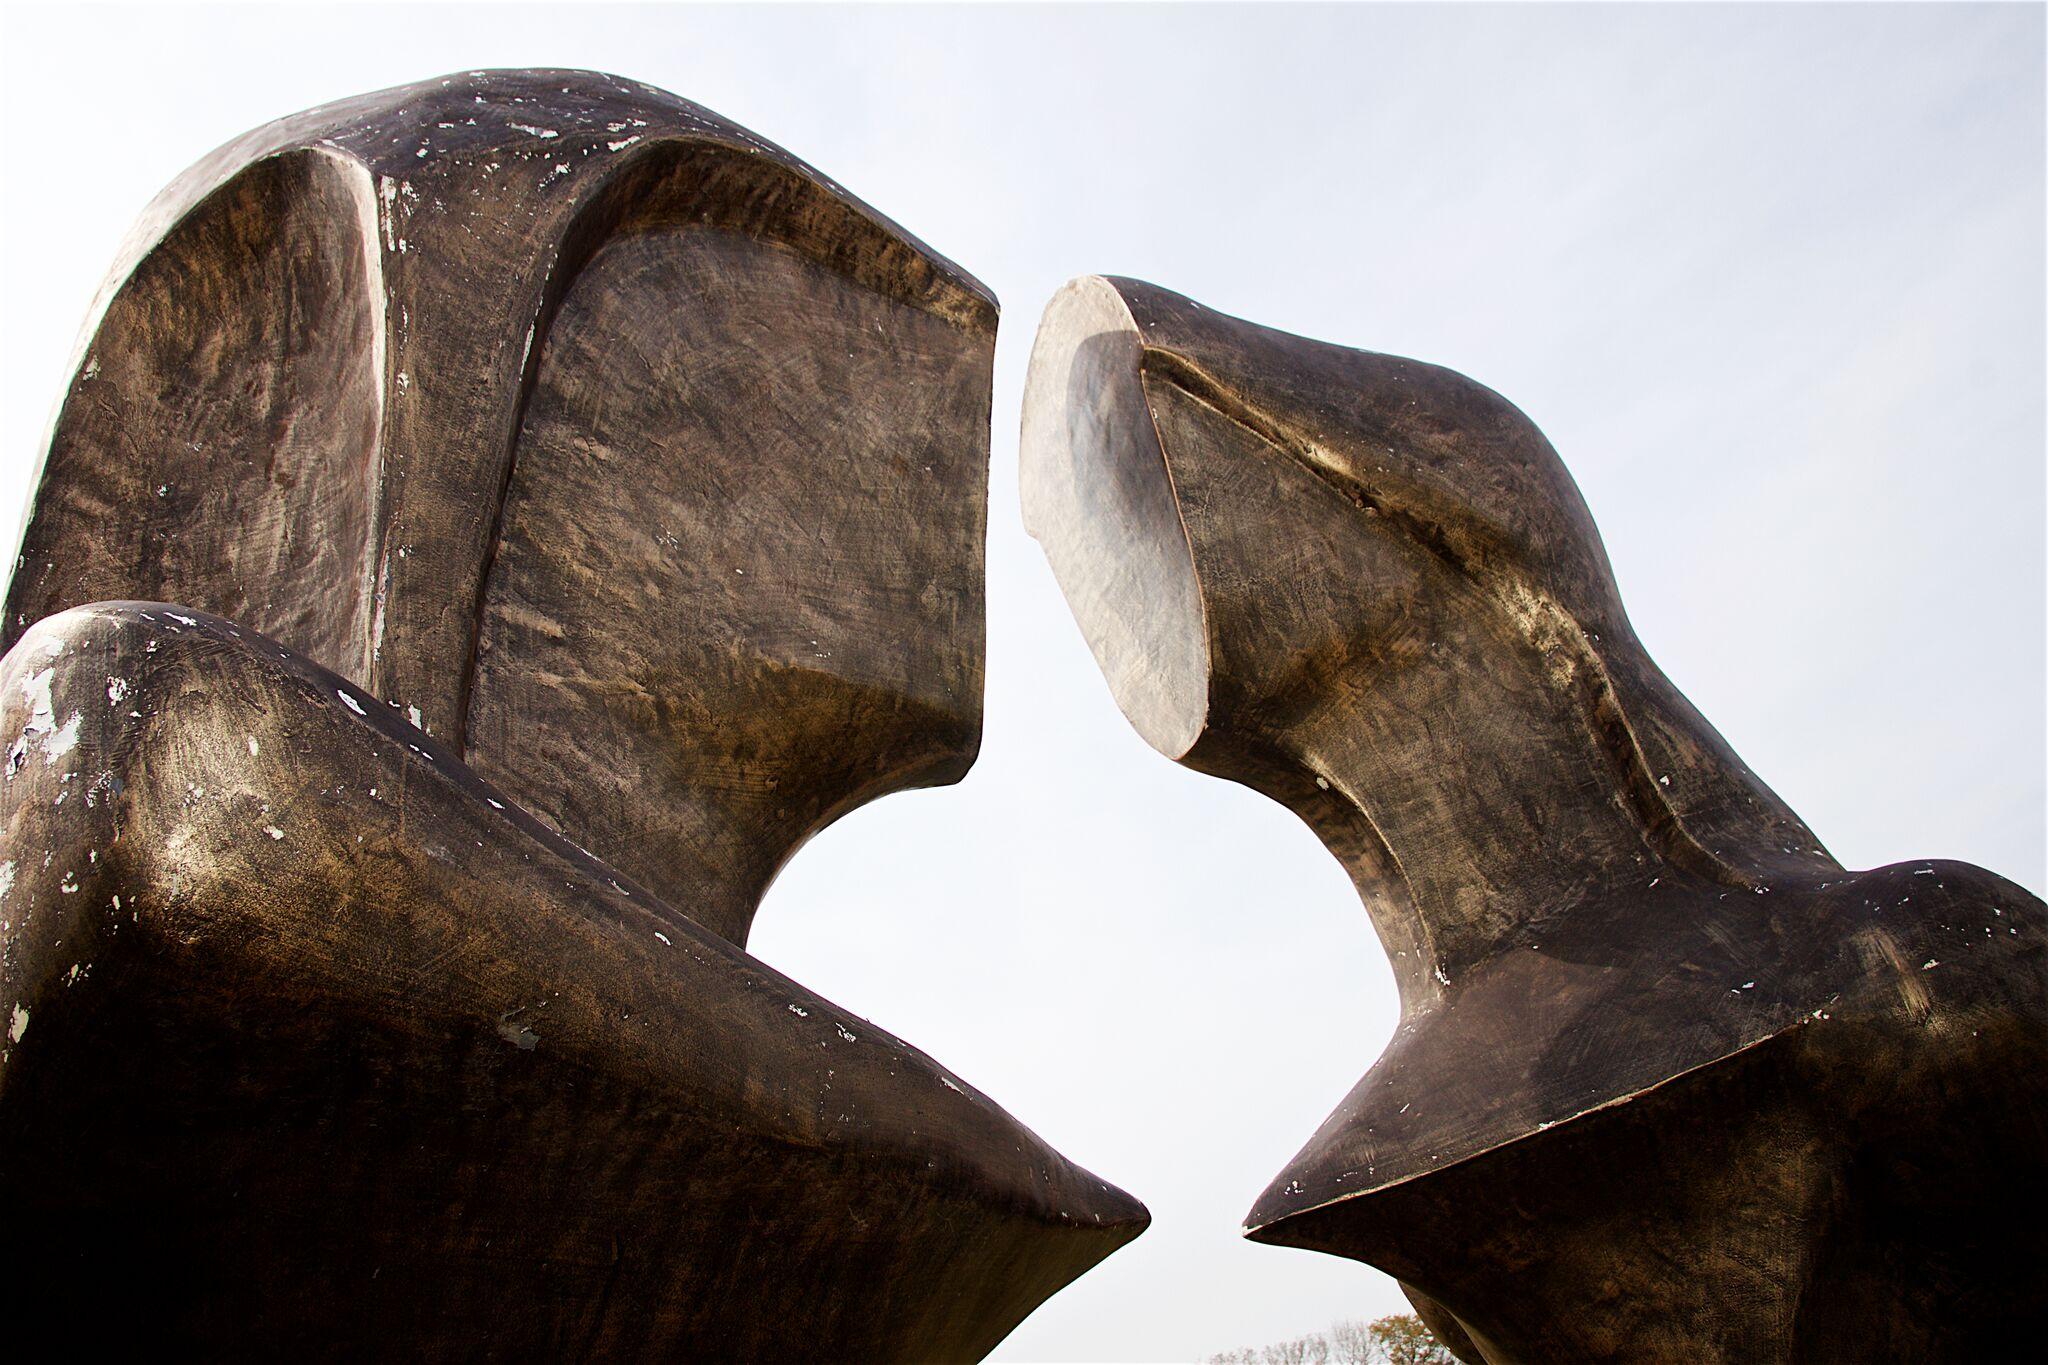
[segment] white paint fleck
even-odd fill
[[[809,1017],[809,1012],[796,1004],[791,1003],[786,1006],[787,1010],[801,1018],[805,1018]]]
[[[421,712],[416,705],[410,705],[406,708],[409,721],[414,727],[424,730],[425,728]]]
[[[15,878],[15,864],[11,859],[0,863],[0,900],[4,900],[6,896],[12,889]]]
[[[618,152],[642,140],[639,134],[622,140],[614,141],[608,141],[606,145],[609,151]]]
[[[267,825],[263,827],[263,832],[269,836],[272,840],[282,840],[284,837],[284,832],[276,826]]]
[[[107,681],[107,695],[110,703],[117,704],[123,700],[128,690],[128,684],[125,679],[110,676]]]
[[[21,688],[25,699],[29,705],[30,715],[24,727],[24,735],[46,733],[54,724],[54,712],[50,689],[54,674],[54,668],[47,668],[22,681]]]
[[[337,695],[344,705],[359,716],[365,716],[366,712],[362,706],[345,691],[338,691]]]
[[[671,940],[663,933],[659,931],[655,931],[654,936],[666,946],[672,946]]]
[[[83,715],[75,710],[65,723],[51,734],[44,744],[46,763],[52,765],[76,746]]]
[[[10,1042],[18,1043],[24,1035],[29,1024],[30,1012],[27,1008],[17,1004],[13,1009],[9,1033]]]
[[[548,129],[514,122],[509,125],[516,130],[524,132],[544,140],[554,139],[560,135],[556,130]]]
[[[251,757],[256,757],[260,755],[260,742],[252,735],[248,735],[246,739],[247,750]]]
[[[839,1036],[844,1040],[848,1042],[853,1042],[857,1041],[857,1036],[841,1025],[835,1023],[834,1027]]]

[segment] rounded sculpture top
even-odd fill
[[[1048,306],[1036,342],[1023,425],[1026,523],[1043,542],[1120,704],[1143,736],[1171,758],[1183,758],[1206,730],[1232,727],[1231,708],[1270,708],[1277,692],[1298,686],[1299,659],[1381,652],[1430,610],[1398,559],[1416,553],[1451,563],[1461,576],[1501,585],[1501,610],[1531,611],[1552,600],[1594,631],[1622,622],[1603,549],[1578,489],[1537,427],[1504,397],[1456,372],[1420,362],[1311,340],[1232,318],[1141,280],[1090,276],[1071,281]],[[1320,497],[1342,530],[1323,537],[1282,504]],[[1307,596],[1326,610],[1296,621],[1287,603]],[[1277,480],[1258,476],[1268,461],[1295,466]]]
[[[742,939],[758,895],[790,852],[835,816],[891,789],[957,779],[978,748],[984,641],[982,571],[994,299],[978,282],[799,159],[687,100],[610,74],[540,70],[468,72],[322,106],[251,131],[200,161],[150,205],[90,319],[35,496],[0,645],[46,614],[98,599],[162,600],[205,609],[278,639],[383,698],[547,819],[729,935]]]

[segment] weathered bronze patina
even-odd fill
[[[1404,1015],[1388,1050],[1251,1210],[1251,1237],[1364,1259],[1397,1275],[1443,1339],[1472,1362],[1981,1360],[2007,1357],[2048,1328],[2048,1261],[2033,1244],[2048,1212],[2048,922],[2041,901],[1984,869],[1939,860],[1846,872],[1657,670],[1631,632],[1591,517],[1561,462],[1529,420],[1498,395],[1446,369],[1280,334],[1137,281],[1083,278],[1049,305],[1032,360],[1022,430],[1024,508],[1124,713],[1168,757],[1270,794],[1307,820],[1352,874],[1393,964]]]
[[[743,950],[759,896],[790,853],[837,815],[894,789],[957,780],[977,750],[983,669],[982,569],[994,300],[977,282],[788,154],[680,98],[601,74],[477,72],[350,100],[259,129],[202,161],[152,206],[89,325],[55,429],[8,601],[0,694],[5,824],[0,860],[0,1178],[12,1342],[50,1336],[218,1358],[977,1359],[1039,1302],[1143,1229],[1146,1214],[925,1055],[778,974]]]

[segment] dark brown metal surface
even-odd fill
[[[366,96],[261,128],[202,161],[154,204],[103,294],[59,416],[7,605],[0,738],[7,745],[0,888],[0,1190],[13,1335],[244,1357],[974,1359],[1042,1300],[1144,1228],[1141,1206],[1073,1165],[939,1064],[746,955],[747,928],[769,879],[804,839],[850,808],[900,787],[957,780],[977,749],[983,662],[982,559],[994,301],[979,284],[797,160],[682,99],[607,75],[479,72]]]
[[[1230,318],[1135,280],[1074,281],[1049,305],[1033,355],[1024,415],[1024,508],[1121,706],[1148,741],[1181,763],[1254,786],[1300,813],[1351,872],[1395,968],[1404,1016],[1385,1054],[1252,1209],[1250,1236],[1369,1260],[1404,1280],[1425,1316],[1470,1360],[1729,1360],[1989,1359],[2048,1328],[2048,1262],[2030,1244],[2048,1208],[2048,926],[2041,901],[1989,872],[1945,861],[1845,872],[1658,671],[1631,632],[1594,525],[1562,464],[1530,421],[1492,391],[1441,368],[1307,340]]]

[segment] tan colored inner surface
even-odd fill
[[[1185,754],[1201,732],[1209,702],[1207,641],[1201,600],[1169,473],[1147,407],[1140,377],[1141,341],[1128,311],[1110,283],[1091,277],[1069,283],[1048,306],[1034,346],[1023,412],[1021,474],[1026,527],[1040,540],[1066,598],[1122,710],[1148,742],[1173,759]]]

